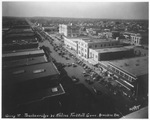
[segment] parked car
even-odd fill
[[[66,66],[68,66],[68,67],[72,65],[69,63],[67,63]]]
[[[94,82],[87,78],[87,79],[84,80],[89,84],[93,84]]]
[[[95,93],[95,94],[100,95],[104,94],[99,90],[98,90],[93,87],[92,88]]]
[[[78,66],[74,63],[72,63],[73,68],[74,67],[76,67]]]
[[[73,82],[78,82],[80,80],[74,76],[71,77],[71,78]]]

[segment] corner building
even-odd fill
[[[117,40],[112,39],[108,40],[104,39],[99,39],[87,38],[83,38],[79,40],[78,43],[78,55],[84,58],[88,59],[89,57],[89,49],[97,49],[106,48],[117,47],[121,46],[119,41]]]

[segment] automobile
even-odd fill
[[[71,77],[71,78],[73,82],[78,82],[80,80],[74,76]]]
[[[86,74],[85,70],[83,73],[84,74]]]
[[[84,80],[89,84],[93,84],[95,82],[91,81],[89,78],[88,78]]]
[[[90,79],[85,79],[85,80],[88,84],[90,81]]]
[[[102,92],[98,90],[93,87],[92,88],[95,93],[95,94],[100,95],[104,94]]]
[[[85,73],[87,74],[83,74],[84,77],[89,76],[89,74]]]
[[[66,66],[63,62],[62,65],[62,67],[65,67]]]
[[[68,66],[68,67],[72,65],[69,63],[67,63],[66,66]]]
[[[67,57],[64,58],[67,60],[69,60],[69,58]]]
[[[74,67],[76,67],[78,66],[74,63],[72,63],[73,68]]]

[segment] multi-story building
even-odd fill
[[[144,96],[146,97],[148,93],[148,57],[144,56],[145,57],[136,57],[128,59],[116,60],[111,61],[103,63],[107,66],[107,68],[108,70],[115,75],[117,79],[116,80],[124,89],[126,91],[123,91],[124,95],[129,96],[143,97]]]
[[[132,34],[131,37],[131,44],[139,46],[137,45],[141,45],[141,41],[142,37],[140,34]]]
[[[80,32],[80,27],[79,26],[69,25],[60,24],[59,27],[59,33],[62,34],[67,37],[75,37],[79,36]]]
[[[111,48],[95,49],[90,48],[89,51],[89,58],[90,58],[96,61],[96,62],[106,60],[110,60],[119,59],[131,57],[134,55],[134,49],[133,51],[134,46],[124,46],[126,47]]]
[[[71,49],[72,49],[77,52],[78,50],[78,38],[74,38],[70,37],[71,38],[65,37],[64,38],[64,42],[65,46]]]
[[[108,48],[120,46],[120,42],[117,40],[112,39],[108,40],[104,39],[100,39],[86,38],[81,38],[83,39],[79,39],[78,44],[78,55],[82,57],[87,59],[88,57],[89,59],[89,48],[96,49],[104,48]]]

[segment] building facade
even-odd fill
[[[132,34],[131,37],[131,44],[139,46],[137,45],[141,45],[141,41],[142,37],[140,34]]]
[[[64,42],[65,46],[71,49],[72,49],[77,52],[78,50],[78,39],[74,38],[70,38],[64,37]]]
[[[128,46],[126,47],[111,48],[96,49],[89,49],[89,58],[90,58],[96,61],[96,62],[101,61],[108,60],[112,60],[125,58],[132,57],[134,54],[133,46]]]
[[[112,40],[98,39],[86,38],[82,38],[84,39],[80,39],[78,42],[78,55],[87,59],[88,57],[89,59],[89,48],[96,49],[107,48],[120,46],[120,42],[116,40]]]
[[[142,57],[137,57],[128,59],[118,60],[108,62],[107,66],[108,70],[116,76],[116,80],[121,86],[125,88],[124,94],[129,97],[132,96],[140,97],[147,96],[148,92],[148,68],[147,63],[148,65],[148,57],[144,57],[146,56]]]
[[[79,36],[80,32],[80,27],[72,25],[68,25],[60,24],[59,27],[59,33],[62,34],[67,37],[75,37]]]

